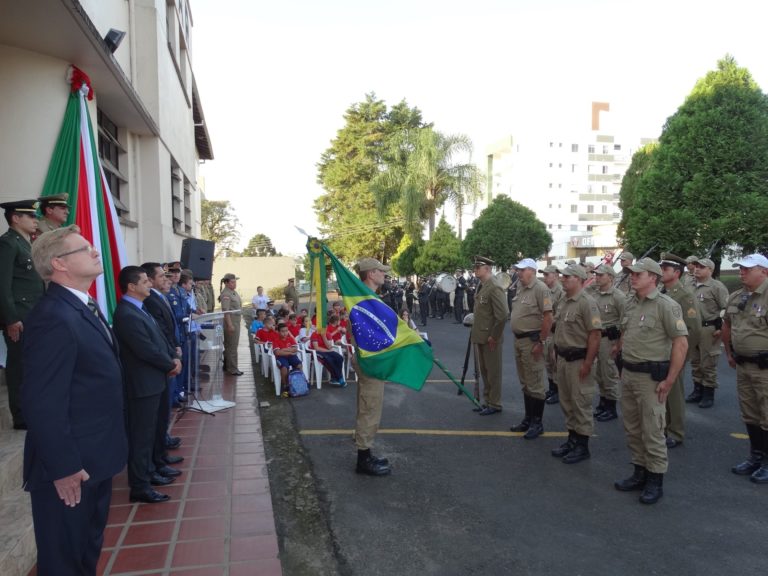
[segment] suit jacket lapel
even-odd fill
[[[116,339],[114,334],[108,326],[106,322],[102,323],[91,311],[85,304],[67,289],[55,283],[50,282],[48,290],[66,302],[78,311],[83,316],[85,320],[97,330],[102,338],[108,343],[115,354],[120,355],[116,346]]]

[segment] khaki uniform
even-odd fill
[[[204,287],[206,294],[206,302],[207,306],[206,311],[208,313],[212,313],[215,309],[215,305],[216,299],[214,289],[212,284],[209,281]]]
[[[379,428],[382,414],[384,389],[385,381],[367,376],[358,365],[356,354],[351,359],[358,379],[357,394],[357,412],[354,438],[358,450],[366,450],[373,447],[375,436]],[[351,340],[354,346],[354,339]]]
[[[613,287],[604,293],[595,285],[593,296],[599,309],[602,325],[602,332],[595,374],[600,396],[609,400],[616,401],[620,396],[620,382],[618,370],[611,352],[618,338],[612,329],[619,331],[626,304],[626,297],[623,292]]]
[[[751,294],[742,289],[734,292],[729,298],[726,308],[726,316],[731,326],[731,347],[737,363],[736,372],[737,376],[736,381],[741,417],[746,425],[758,427],[768,432],[768,368],[760,368],[757,359],[759,355],[765,355],[768,351],[768,279]],[[764,366],[768,366],[767,359],[763,359]]]
[[[631,275],[629,271],[624,269],[618,273],[614,282],[614,287],[619,290],[627,296],[631,291]]]
[[[694,382],[699,382],[703,387],[717,388],[717,368],[718,358],[721,353],[721,336],[713,337],[714,332],[718,330],[713,323],[719,319],[721,312],[727,305],[729,294],[727,289],[723,283],[715,279],[711,279],[706,282],[696,284],[694,294],[700,309],[702,324],[702,328],[697,348],[691,358],[691,363]]]
[[[221,293],[220,297],[221,307],[222,311],[235,310],[239,311],[228,315],[234,330],[227,330],[227,323],[225,318],[224,329],[224,352],[225,370],[230,373],[234,373],[238,371],[238,347],[240,335],[241,323],[241,298],[237,292],[228,288],[224,288]]]
[[[505,291],[498,282],[495,277],[491,277],[487,282],[480,283],[475,293],[474,308],[474,319],[470,335],[471,342],[475,345],[475,351],[484,385],[484,403],[491,408],[501,409],[502,363],[502,355],[504,328],[509,315]],[[490,350],[487,342],[490,335],[496,342],[495,350]]]
[[[588,437],[592,435],[594,426],[592,411],[592,404],[595,390],[594,365],[590,369],[589,375],[582,380],[578,374],[586,355],[588,340],[591,331],[601,329],[602,325],[596,302],[585,290],[581,290],[575,297],[565,296],[560,304],[556,315],[557,329],[554,335],[554,340],[557,353],[557,378],[560,404],[564,413],[567,430]],[[568,355],[577,351],[585,355],[580,358],[569,360]]]
[[[60,228],[61,226],[51,221],[44,217],[38,220],[38,231],[35,237],[38,237],[44,233],[55,230]]]
[[[292,300],[294,304],[294,310],[298,309],[299,305],[299,300],[297,291],[294,284],[293,286],[289,283],[284,290],[285,301]]]
[[[644,467],[651,473],[666,473],[668,465],[666,443],[664,434],[666,406],[659,402],[656,390],[658,383],[646,372],[635,370],[636,366],[646,363],[668,362],[671,356],[672,340],[680,336],[687,336],[687,331],[681,308],[674,300],[655,289],[641,301],[636,294],[629,299],[622,322],[622,353],[624,365],[621,376],[623,387],[621,402],[625,430],[633,464]]]
[[[554,348],[554,341],[551,333],[544,343],[544,353],[547,378],[557,383],[557,363]],[[553,288],[550,289],[552,294],[553,315],[556,316],[559,305],[564,296],[564,291],[560,282],[556,282]]]
[[[687,288],[693,292],[695,288],[696,283],[695,276],[689,272],[686,272],[680,280],[684,287]]]
[[[0,325],[4,327],[25,319],[27,315],[37,303],[44,293],[44,283],[34,268],[31,256],[31,245],[22,235],[10,228],[0,238]],[[15,424],[23,424],[20,402],[20,391],[22,380],[22,356],[23,334],[18,342],[13,342],[4,329],[3,334],[7,348],[7,355],[5,373],[8,390],[9,406]]]
[[[539,400],[544,400],[546,391],[544,381],[544,356],[537,360],[533,356],[533,348],[540,338],[539,334],[543,321],[543,313],[553,311],[552,293],[543,281],[534,279],[529,286],[519,283],[518,290],[513,302],[511,317],[511,325],[515,338],[514,346],[515,350],[517,371],[524,395]]]
[[[195,301],[199,309],[207,312],[208,306],[207,299],[208,295],[205,286],[196,284],[194,288]]]
[[[688,333],[688,348],[687,361],[691,358],[699,341],[702,329],[698,305],[691,290],[679,282],[665,291],[666,295],[673,299],[681,308]],[[677,441],[684,441],[685,432],[685,398],[683,381],[685,369],[684,363],[667,397],[666,412],[666,433]]]

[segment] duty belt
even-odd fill
[[[702,323],[702,327],[706,327],[713,326],[719,331],[722,327],[722,318],[718,317],[717,318],[710,320],[703,320]]]
[[[568,362],[585,359],[587,355],[587,349],[583,348],[560,348],[555,345],[555,351],[557,355],[563,358]]]
[[[603,329],[601,332],[602,337],[606,337],[610,340],[617,340],[620,336],[620,331],[617,326],[610,326],[610,327]]]
[[[747,363],[753,363],[758,365],[761,370],[768,368],[768,353],[763,353],[753,356],[746,356],[733,353],[735,354],[733,356],[736,363],[740,365]]]
[[[670,365],[670,361],[653,361],[637,363],[634,363],[623,360],[623,368],[632,372],[646,373],[649,374],[654,381],[660,382],[667,377]]]
[[[519,333],[514,333],[515,337],[519,339],[527,338],[534,342],[538,342],[540,339],[540,331],[531,331],[527,332]]]

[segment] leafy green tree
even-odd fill
[[[392,205],[399,205],[404,214],[406,230],[413,236],[419,236],[423,223],[427,220],[430,238],[435,228],[435,219],[438,209],[448,202],[455,207],[459,216],[464,206],[477,200],[481,193],[482,176],[478,169],[470,160],[473,148],[471,140],[465,134],[445,135],[436,131],[431,125],[402,131],[393,138],[385,160],[386,169],[377,174],[371,186],[380,212],[385,213]]]
[[[217,201],[210,201],[203,197],[201,201],[201,234],[203,239],[215,242],[214,260],[222,254],[235,255],[239,254],[234,248],[239,240],[239,233],[240,223],[229,201],[225,200]]]
[[[538,219],[533,211],[504,195],[498,195],[480,214],[468,231],[462,245],[462,249],[465,259],[470,260],[477,254],[493,259],[499,267],[506,270],[524,257],[540,258],[550,250],[552,243],[552,236],[546,229],[546,225]]]
[[[274,247],[270,238],[264,234],[260,233],[253,236],[250,240],[247,247],[242,251],[242,256],[253,256],[260,257],[279,256],[281,255]]]
[[[625,235],[626,219],[629,209],[635,204],[637,186],[640,180],[650,167],[653,159],[653,155],[659,145],[656,142],[647,144],[636,151],[633,155],[630,165],[624,175],[622,181],[620,194],[619,207],[622,211],[622,218],[618,226],[618,236],[622,243],[626,240]]]
[[[442,217],[430,239],[424,244],[414,262],[415,272],[422,275],[443,271],[452,272],[459,267],[466,267],[466,262],[461,253],[461,243],[452,228]]]
[[[409,276],[416,273],[414,264],[416,259],[424,245],[424,241],[420,238],[414,241],[409,235],[405,235],[401,241],[397,251],[392,259],[392,265],[395,272],[401,276]]]
[[[373,256],[386,263],[395,252],[403,235],[402,214],[398,206],[392,206],[382,212],[377,211],[370,183],[383,165],[385,151],[390,148],[389,140],[403,129],[421,126],[421,112],[416,108],[411,108],[403,101],[388,111],[385,102],[376,98],[375,94],[367,94],[365,101],[351,105],[344,115],[345,125],[338,132],[330,147],[322,155],[318,166],[318,181],[326,192],[315,200],[314,207],[319,222],[320,234],[339,258],[349,261],[365,256]]]
[[[622,198],[625,208],[623,232],[631,247],[639,251],[659,242],[659,249],[679,253],[702,252],[717,239],[725,252],[764,250],[768,247],[768,142],[768,97],[760,90],[747,69],[738,67],[733,57],[727,56],[718,62],[717,68],[698,81],[690,95],[665,125],[651,164],[627,198]]]

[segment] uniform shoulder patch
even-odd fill
[[[674,318],[678,319],[682,317],[682,312],[681,308],[678,306],[672,309],[672,314]]]
[[[598,317],[593,317],[592,320],[592,324],[593,328],[601,328],[602,324],[600,318]]]
[[[681,319],[680,319],[676,321],[676,329],[681,331],[686,329],[686,327],[685,322]]]
[[[550,306],[552,305],[551,298],[547,297],[546,296],[543,300],[544,307],[545,306]]]
[[[697,312],[695,308],[691,307],[692,308],[689,308],[687,312],[687,316],[690,318],[694,318],[697,316]]]

